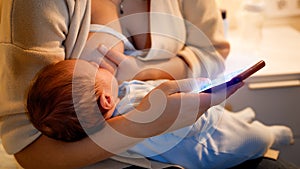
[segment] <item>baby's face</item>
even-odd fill
[[[83,72],[84,75],[86,71],[87,72],[92,72],[96,73],[95,81],[100,80],[97,82],[101,83],[101,90],[102,90],[106,93],[111,95],[116,103],[117,103],[118,99],[118,83],[116,79],[108,70],[101,68],[99,68],[99,65],[93,62],[88,62],[83,60],[79,60],[73,59],[75,60],[67,60],[69,61],[64,63],[71,63],[69,64],[70,66],[71,64],[73,69],[74,69],[76,64],[77,64],[76,69],[77,71],[75,72]],[[65,65],[68,66],[68,65],[68,64]]]
[[[115,77],[108,70],[101,68],[99,68],[99,65],[95,63],[86,61],[84,60],[79,60],[75,59],[73,60],[67,60],[63,62],[65,67],[69,67],[74,70],[72,76],[75,72],[77,76],[78,77],[82,77],[86,78],[90,81],[95,83],[95,91],[97,95],[98,93],[100,98],[102,94],[105,94],[109,99],[110,104],[111,108],[105,113],[105,117],[103,118],[107,119],[111,117],[113,113],[117,103],[119,102],[118,93],[118,83]]]
[[[105,92],[107,92],[111,94],[116,101],[118,98],[118,83],[116,79],[108,70],[101,68],[99,68],[97,73],[96,78],[102,79],[100,80],[105,83],[103,84]]]
[[[116,107],[116,105],[119,101],[118,94],[118,83],[116,79],[108,70],[101,68],[99,68],[97,73],[96,78],[99,79],[102,84],[101,86],[103,86],[103,92],[111,96],[112,102],[110,102],[112,107],[111,108],[111,109],[107,111],[104,115],[104,118],[107,119],[111,118]]]

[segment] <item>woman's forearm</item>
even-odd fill
[[[187,65],[183,60],[178,57],[174,57],[172,58],[167,60],[147,61],[146,62],[140,61],[138,61],[143,63],[139,63],[144,65],[144,67],[141,72],[140,72],[133,78],[139,80],[144,80],[163,79],[182,79],[187,78],[187,76],[189,69]]]
[[[130,148],[144,139],[164,133],[169,131],[173,131],[192,124],[210,107],[221,103],[243,85],[241,83],[215,93],[189,93],[196,87],[202,83],[201,79],[186,79],[178,81],[169,81],[162,84],[157,87],[148,94],[135,109],[126,114],[109,119],[102,129],[86,138],[76,142],[65,142],[54,140],[44,136],[41,137],[21,151],[15,154],[16,159],[24,168],[33,169],[51,169],[78,168],[90,165],[103,160],[120,153]]]
[[[137,127],[135,124],[121,116],[117,118],[110,119],[105,127],[98,132],[94,134],[89,137],[76,142],[64,142],[52,139],[45,136],[42,136],[34,142],[21,151],[15,154],[15,157],[21,166],[27,169],[55,169],[78,168],[90,165],[108,158],[115,154],[123,152],[137,143],[143,140],[142,138],[136,138],[140,136],[138,134],[136,137],[134,133],[139,133],[142,131],[138,130],[142,127]],[[130,137],[125,136],[129,135]]]
[[[98,160],[103,159],[109,157],[111,154],[105,151],[100,147],[96,145],[93,141],[88,138],[82,140],[77,142],[72,142],[68,143],[55,140],[49,138],[45,136],[41,136],[41,137],[21,151],[15,154],[16,159],[22,167],[30,169],[54,169],[79,168],[94,163],[96,155],[98,155]]]
[[[103,128],[89,137],[76,142],[64,142],[52,139],[45,136],[42,136],[34,142],[21,151],[15,154],[15,157],[22,167],[30,169],[53,169],[78,168],[90,165],[108,158],[116,154],[118,154],[128,149],[144,139],[145,138],[151,137],[168,131],[175,122],[178,116],[180,108],[180,102],[181,98],[178,94],[175,99],[170,100],[167,105],[163,104],[154,106],[151,109],[148,104],[144,102],[139,108],[138,110],[133,110],[126,114],[109,119]],[[186,106],[189,118],[193,116],[191,113],[190,109],[198,106]],[[177,122],[176,129],[186,126],[187,124]],[[185,118],[179,118],[183,121],[188,121],[190,125],[195,119],[191,120],[186,120],[186,116]],[[155,110],[160,107],[165,108],[160,111]],[[159,98],[160,99],[153,99],[160,102],[163,100]],[[153,121],[147,121],[152,118],[153,118]],[[146,118],[146,122],[142,120]],[[194,115],[198,113],[195,111]],[[155,114],[158,115],[153,117]]]
[[[52,139],[45,136],[42,136],[34,142],[21,151],[15,154],[15,157],[21,166],[27,169],[60,169],[79,168],[93,164],[125,151],[147,137],[150,137],[162,132],[160,131],[160,127],[156,127],[162,122],[158,121],[148,124],[138,123],[133,121],[124,116],[118,116],[108,120],[105,126],[99,131],[88,137],[76,142],[64,142]],[[134,116],[139,112],[133,109],[130,113]]]

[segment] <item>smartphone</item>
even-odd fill
[[[211,81],[212,82],[208,84],[201,87],[201,89],[197,92],[202,92],[209,93],[223,89],[238,83],[243,81],[244,80],[249,77],[256,72],[261,69],[265,66],[265,61],[261,60],[260,61],[249,67],[249,66],[245,68],[239,70],[228,74],[224,76],[217,78]]]

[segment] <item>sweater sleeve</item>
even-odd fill
[[[187,34],[186,45],[184,49],[178,54],[183,57],[189,66],[192,70],[192,74],[189,76],[197,77],[202,76],[212,78],[216,76],[224,70],[224,59],[228,55],[229,49],[229,43],[225,39],[223,33],[223,26],[222,22],[221,15],[214,1],[210,0],[181,0],[181,8],[186,27]]]
[[[78,57],[85,43],[88,33],[90,14],[90,5],[88,0],[82,0],[78,1],[68,0],[63,1],[59,0],[44,1],[34,0],[8,0],[2,2],[2,10],[8,15],[1,15],[0,28],[0,50],[1,54],[0,61],[0,92],[2,96],[0,98],[0,133],[3,145],[7,152],[13,154],[19,151],[30,143],[40,135],[32,126],[25,113],[26,93],[31,82],[36,73],[42,68],[47,65],[65,59]]]

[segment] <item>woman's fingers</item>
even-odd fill
[[[126,58],[126,57],[123,53],[113,50],[109,50],[106,46],[102,45],[101,44],[99,48],[98,48],[100,52],[104,55],[105,55],[105,57],[115,64],[118,65],[120,65]]]
[[[132,79],[140,72],[145,68],[142,64],[138,64],[138,63],[142,63],[137,60],[131,56],[124,55],[124,54],[116,50],[112,49],[108,49],[106,46],[102,45],[98,47],[98,49],[101,54],[104,55],[104,59],[107,63],[103,62],[103,67],[108,67],[108,65],[111,72],[113,67],[115,70],[115,75],[118,81],[121,82],[125,80],[130,80]]]
[[[99,65],[99,67],[107,70],[113,74],[114,75],[116,74],[117,70],[117,65],[113,63],[109,60],[105,58],[103,59],[102,59]]]
[[[211,103],[212,105],[216,105],[221,103],[231,96],[232,95],[240,88],[245,84],[243,82],[239,82],[241,83],[238,83],[234,85],[228,87],[224,87],[224,89],[220,90],[214,91],[211,93],[206,93],[210,95]],[[204,92],[203,94],[205,94]]]
[[[233,94],[240,88],[242,87],[244,83],[242,82],[232,86],[228,87],[224,87],[224,89],[220,90],[214,91],[211,93],[206,93],[198,92],[199,88],[202,88],[204,84],[205,85],[209,84],[210,82],[208,79],[204,78],[198,78],[194,79],[188,79],[173,81],[168,81],[155,88],[163,92],[167,97],[175,94],[179,94],[180,93],[182,98],[182,102],[186,102],[186,98],[187,98],[191,97],[195,99],[190,100],[187,102],[195,103],[192,101],[196,101],[199,100],[200,110],[206,111],[209,107],[220,104]]]
[[[234,93],[244,85],[244,82],[239,82],[241,83],[238,83],[227,88],[227,97],[231,96],[233,93]]]

